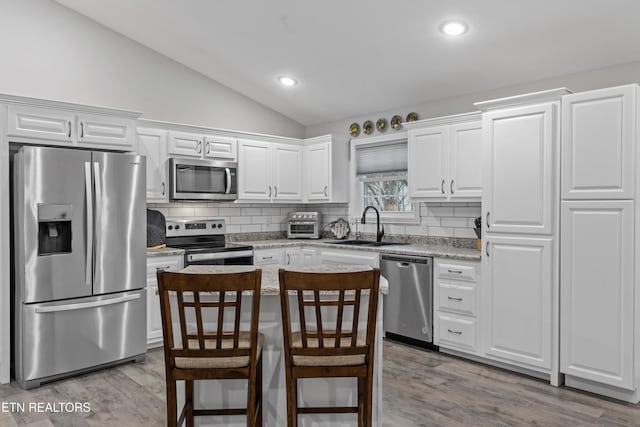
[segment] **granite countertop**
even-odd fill
[[[464,248],[460,248],[444,245],[414,244],[402,244],[377,247],[349,246],[350,245],[330,244],[336,239],[322,239],[318,240],[308,239],[280,239],[276,240],[242,241],[243,244],[251,245],[255,250],[300,246],[309,246],[325,248],[366,251],[389,254],[424,256],[428,256],[473,261],[479,261],[481,258],[481,252],[475,249]]]
[[[262,280],[261,295],[279,295],[280,290],[278,272],[279,268],[284,268],[289,271],[306,272],[338,273],[343,272],[366,271],[372,268],[367,265],[328,265],[294,266],[273,265],[263,266],[219,266],[197,265],[191,265],[182,270],[181,273],[202,274],[210,274],[231,273],[251,271],[258,268],[262,269]],[[380,281],[380,292],[385,295],[388,294],[388,283],[386,279],[381,276]],[[322,291],[321,295],[337,295],[339,292],[327,291]]]
[[[147,257],[168,256],[181,256],[185,253],[184,249],[172,248],[170,247],[166,247],[162,249],[147,249]]]

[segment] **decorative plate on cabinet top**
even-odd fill
[[[359,124],[354,122],[350,126],[350,135],[353,137],[357,137],[360,133],[360,128]]]
[[[410,122],[417,121],[418,119],[418,114],[415,112],[411,112],[407,115],[406,120],[406,122]]]
[[[374,125],[372,121],[370,120],[368,120],[363,123],[362,128],[364,134],[368,135],[372,134],[374,129]]]
[[[394,115],[391,119],[390,124],[393,129],[397,130],[401,128],[402,118],[400,115]]]
[[[386,131],[387,126],[387,122],[386,119],[382,118],[381,118],[377,120],[376,124],[376,128],[379,132],[383,132]]]

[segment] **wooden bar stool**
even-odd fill
[[[344,273],[309,273],[280,270],[279,275],[284,339],[287,394],[288,427],[297,427],[298,414],[339,413],[358,413],[358,426],[372,426],[372,403],[374,348],[380,273],[379,269]],[[358,406],[328,407],[298,407],[298,378],[353,377],[358,378]],[[369,296],[368,311],[366,315],[366,333],[358,335],[361,301],[364,294]],[[335,328],[325,328],[322,319],[323,307],[326,313],[331,307],[337,310]],[[295,296],[293,305],[297,305],[300,328],[293,332],[292,310],[290,306],[290,292]],[[307,314],[315,318],[315,326],[308,325]],[[334,296],[319,295],[323,291],[333,291]],[[352,307],[349,317],[345,312],[345,307]],[[350,327],[343,329],[345,323]]]
[[[167,426],[180,426],[186,420],[187,427],[194,426],[194,416],[229,415],[247,415],[247,426],[262,426],[262,350],[264,338],[258,331],[258,323],[262,270],[225,274],[198,274],[158,272],[158,285],[160,297],[165,359],[167,394]],[[248,399],[246,408],[222,409],[194,409],[194,380],[248,379]],[[240,331],[240,321],[243,291],[252,291],[250,331]],[[185,405],[177,418],[176,380],[185,380]],[[180,343],[174,342],[174,327],[172,319],[172,307],[178,314]],[[233,323],[229,330],[225,329],[225,311],[234,311]],[[213,311],[212,316],[206,317],[204,308]],[[205,329],[205,324],[214,326]],[[232,295],[232,299],[227,298],[228,293]]]

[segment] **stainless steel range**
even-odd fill
[[[185,249],[184,265],[253,265],[253,246],[233,243],[226,243],[225,238],[226,227],[224,219],[190,220],[168,220],[166,222],[167,246],[176,248]]]

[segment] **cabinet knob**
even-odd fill
[[[445,194],[444,186],[445,182],[445,179],[443,179],[441,185],[441,190],[442,194]]]
[[[71,121],[68,121],[68,137],[71,138],[72,129],[71,128],[72,124]]]
[[[270,186],[268,186],[269,193],[268,194],[269,199],[272,195],[272,187]]]
[[[487,240],[485,252],[488,258],[490,256],[489,253],[489,246],[490,242],[488,241]]]
[[[490,215],[490,211],[487,211],[486,218],[486,225],[488,229],[490,226],[489,219]]]
[[[451,182],[450,187],[450,191],[453,196],[454,192],[454,179],[452,179]]]
[[[211,150],[211,146],[209,141],[207,141],[206,146],[206,153],[207,155],[210,154]]]
[[[84,136],[84,124],[81,120],[80,125],[80,138],[83,138]]]
[[[323,192],[325,197],[328,197],[328,187],[329,186],[325,185],[324,190]]]
[[[274,186],[275,194],[274,192],[274,196],[276,199],[278,195],[278,191],[277,186]]]
[[[166,192],[166,187],[165,182],[162,182],[162,186],[163,188],[162,192],[162,196],[164,196]]]

